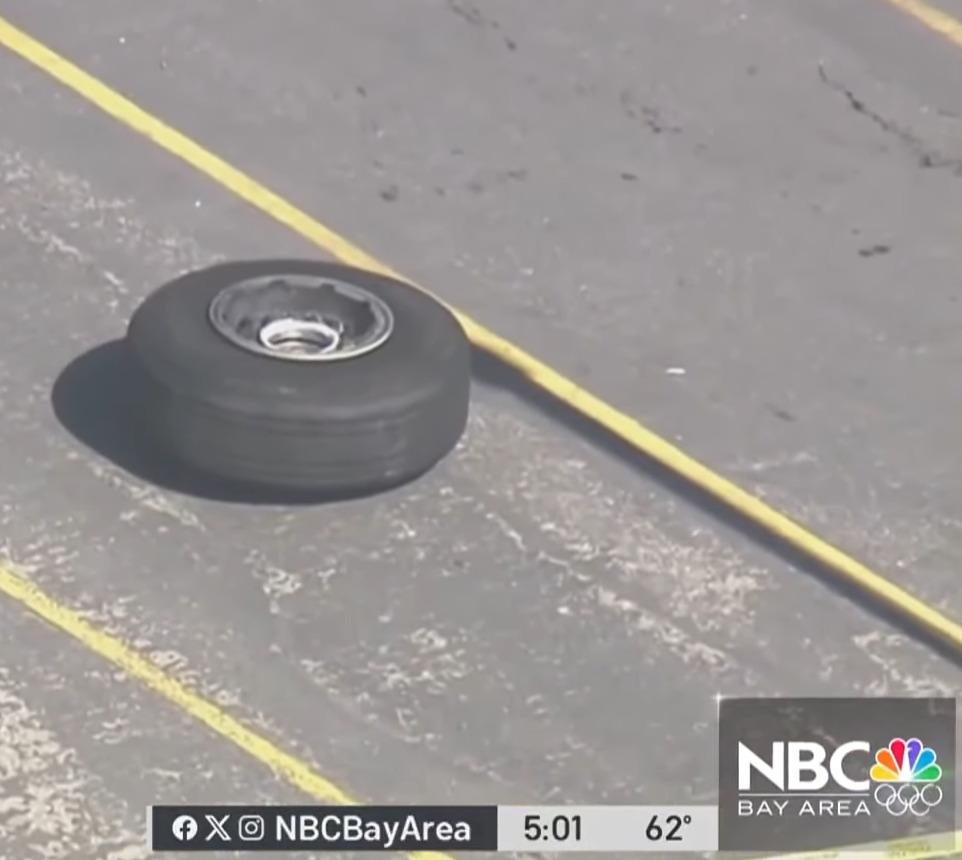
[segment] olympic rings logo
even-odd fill
[[[876,786],[874,793],[874,800],[892,816],[901,816],[910,813],[917,817],[924,817],[943,800],[943,792],[937,784],[929,783],[920,787],[916,784],[910,783],[903,783],[897,786],[887,783],[881,783]]]

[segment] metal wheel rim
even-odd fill
[[[220,291],[209,304],[208,317],[214,329],[227,340],[248,352],[279,360],[303,362],[330,362],[356,358],[370,353],[384,345],[394,331],[394,314],[383,300],[357,285],[338,279],[307,275],[278,273],[273,275],[239,281]]]

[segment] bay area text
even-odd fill
[[[792,798],[788,797],[774,798],[747,798],[743,796],[737,801],[738,817],[786,817],[790,816],[837,817],[841,818],[872,815],[871,808],[865,799],[848,797],[844,798]]]

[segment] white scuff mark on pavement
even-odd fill
[[[497,525],[503,535],[509,539],[514,544],[518,551],[524,553],[528,551],[523,537],[519,531],[511,526],[505,518],[492,511],[488,511],[484,514],[486,518]]]
[[[441,632],[428,628],[421,627],[405,637],[408,641],[417,646],[422,654],[427,654],[442,651],[449,645],[448,640]]]
[[[79,552],[67,545],[79,535],[57,528],[60,524],[46,523],[42,525],[48,530],[39,531],[38,537],[25,543],[19,551],[15,552],[9,543],[0,544],[0,560],[7,566],[28,577],[47,567],[68,565],[78,557]]]
[[[155,649],[148,652],[148,656],[155,665],[165,671],[182,677],[189,666],[189,659],[182,653],[172,649]]]
[[[417,537],[417,531],[407,522],[396,518],[393,524],[392,532],[395,538],[399,540],[411,540]]]
[[[419,688],[431,694],[441,695],[446,693],[449,685],[469,677],[476,669],[472,667],[470,649],[465,646],[448,647],[443,650],[428,651],[418,648],[417,652],[404,654],[408,658],[400,662],[395,645],[383,645],[378,648],[376,655],[369,655],[365,666],[358,674],[371,678],[380,690],[387,691]]]
[[[43,725],[40,717],[18,693],[6,669],[0,668],[0,846],[18,846],[20,855],[54,859],[69,856],[103,857],[113,860],[138,860],[145,855],[143,834],[132,834],[119,824],[124,819],[120,802],[107,798],[95,778],[80,769],[74,750],[64,747],[55,735]],[[132,854],[135,843],[141,854]]]
[[[817,458],[809,452],[804,451],[774,457],[744,461],[739,461],[724,471],[729,474],[750,473],[757,474],[804,465],[813,464],[818,462]]]
[[[104,856],[104,860],[146,860],[146,858],[153,856],[153,852],[146,846],[146,840],[142,837],[138,838],[134,837],[133,841],[126,845],[109,851]]]
[[[258,580],[265,595],[272,600],[295,595],[303,586],[302,578],[297,574],[269,564],[265,564],[261,566],[254,566],[254,576]]]
[[[203,251],[197,241],[186,234],[170,231],[160,234],[149,229],[136,214],[136,206],[134,200],[108,199],[98,195],[90,184],[76,175],[60,170],[34,157],[23,154],[0,138],[0,184],[4,189],[4,203],[7,211],[55,213],[57,223],[89,234],[91,226],[105,238],[105,251],[118,245],[133,259],[143,260],[169,277],[222,260],[223,256]],[[43,223],[39,214],[22,222],[51,250],[75,257],[79,253],[72,241]],[[111,271],[107,279],[124,294],[124,277]],[[93,264],[93,257],[80,256]]]
[[[200,519],[187,506],[176,501],[167,494],[145,484],[140,484],[121,475],[117,469],[106,465],[90,457],[84,457],[83,461],[87,468],[99,479],[120,490],[143,508],[173,519],[179,524],[202,532],[206,530]]]
[[[874,663],[883,671],[879,677],[863,685],[860,691],[865,696],[955,697],[957,691],[951,686],[928,674],[908,674],[903,667],[912,664],[904,659],[906,652],[911,649],[920,649],[919,645],[901,634],[879,631],[874,631],[863,635],[853,637],[854,644]]]
[[[251,565],[254,578],[258,583],[268,601],[269,612],[273,615],[279,615],[282,611],[281,605],[283,600],[296,594],[303,586],[302,578],[298,575],[261,560]]]
[[[130,735],[130,730],[129,721],[123,717],[118,717],[114,719],[104,720],[101,724],[90,736],[99,743],[110,746],[116,745],[127,741]]]
[[[670,519],[685,521],[674,513],[678,506],[658,488],[645,497],[611,488],[585,461],[571,456],[563,441],[551,439],[503,410],[486,409],[482,404],[473,411],[485,428],[486,446],[467,450],[459,461],[473,471],[485,474],[492,496],[503,498],[560,549],[551,559],[587,587],[592,583],[613,593],[640,587],[657,598],[660,614],[695,626],[698,630],[734,632],[752,627],[757,595],[774,587],[769,572],[751,564],[709,529],[687,527],[670,534],[660,524]],[[658,518],[651,516],[651,505],[658,505]],[[599,578],[598,570],[610,572],[611,577]],[[674,624],[673,642],[681,628]],[[500,514],[488,518],[497,524]]]
[[[679,627],[665,619],[645,610],[637,602],[618,596],[613,592],[597,585],[593,590],[599,606],[617,614],[628,620],[635,629],[655,635],[686,663],[700,662],[717,670],[734,668],[734,663],[724,652],[695,639]]]

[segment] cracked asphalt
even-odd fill
[[[258,2],[3,0],[1,14],[358,243],[957,618],[962,497],[957,476],[962,245],[962,54],[880,0],[550,3],[358,0]],[[478,381],[468,436],[457,453],[418,485],[378,498],[316,509],[245,505],[199,495],[112,426],[110,354],[131,310],[149,290],[183,270],[227,257],[314,255],[316,251],[0,49],[0,361],[0,554],[49,591],[170,669],[361,797],[387,802],[700,802],[714,794],[714,694],[955,694],[960,670],[799,572],[536,406],[532,394],[490,376]],[[151,802],[296,800],[266,771],[4,599],[0,605],[0,857],[135,860],[143,855],[143,807]]]

